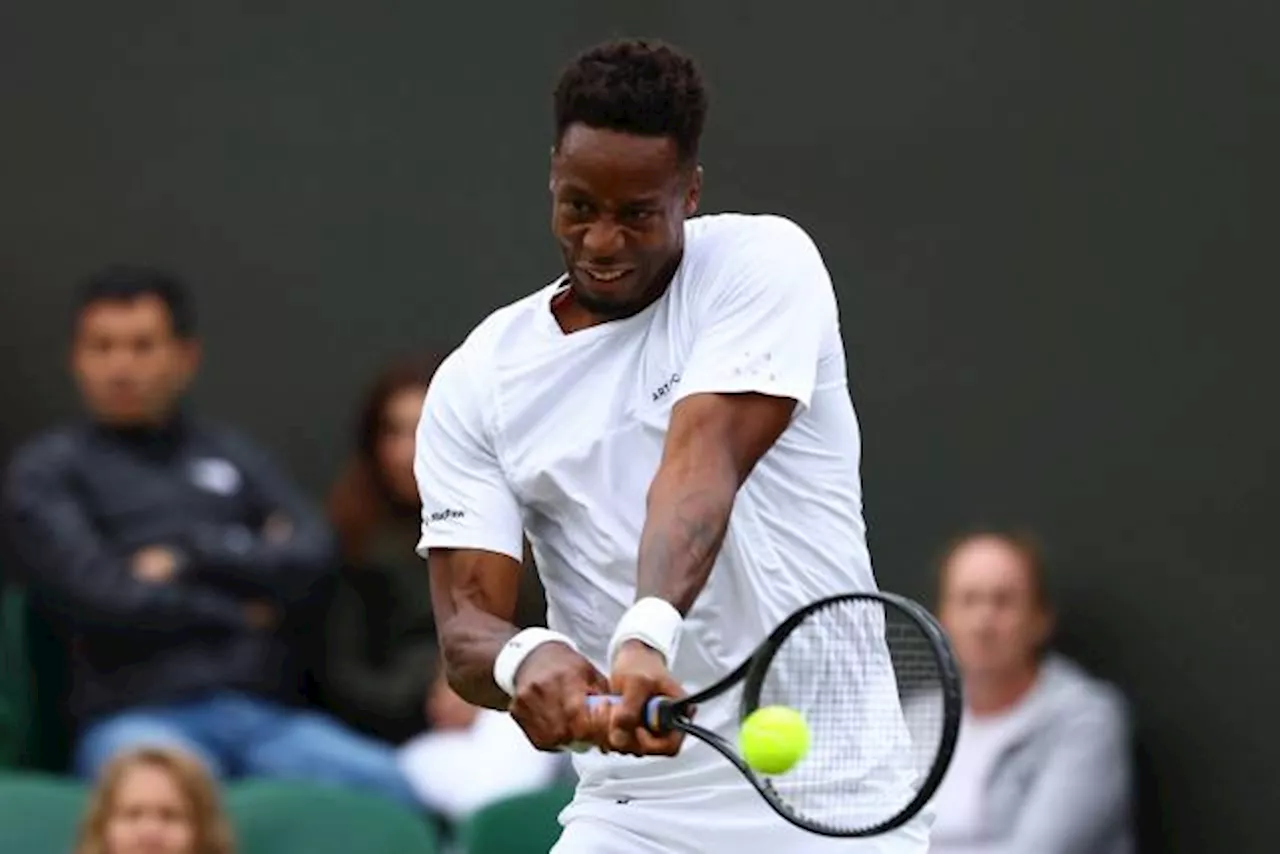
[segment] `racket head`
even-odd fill
[[[916,817],[936,792],[953,756],[963,710],[960,672],[946,634],[927,609],[910,599],[886,592],[841,594],[819,600],[793,614],[773,631],[751,659],[744,679],[740,713],[742,720],[764,706],[787,706],[800,712],[810,728],[810,747],[806,755],[785,774],[764,775],[735,760],[767,802],[788,821],[822,836],[869,837],[889,832]]]

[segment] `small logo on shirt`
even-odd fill
[[[238,491],[243,480],[237,468],[227,460],[218,458],[204,458],[192,461],[189,473],[191,482],[203,490],[223,496],[229,496]]]
[[[463,511],[450,508],[438,511],[431,512],[428,516],[428,522],[441,522],[453,519],[461,519],[465,515]]]
[[[657,402],[668,396],[675,386],[679,384],[681,378],[679,373],[672,373],[669,379],[652,391],[652,401]]]

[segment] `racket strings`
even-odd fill
[[[901,813],[920,791],[938,753],[945,727],[943,680],[932,641],[910,615],[874,600],[846,599],[814,611],[785,638],[767,665],[758,706],[785,705],[802,713],[810,729],[810,747],[805,757],[787,773],[765,778],[778,801],[797,817],[840,833],[875,827]]]

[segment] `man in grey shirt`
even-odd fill
[[[1045,652],[1054,619],[1045,592],[1041,556],[1033,540],[1017,535],[984,532],[963,537],[945,554],[940,569],[940,617],[952,639],[965,681],[965,712],[954,760],[932,805],[936,813],[931,854],[1129,854],[1133,851],[1131,750],[1128,718],[1124,700],[1115,688],[1088,675],[1078,665],[1058,654]]]

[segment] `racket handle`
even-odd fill
[[[663,713],[669,702],[666,698],[654,697],[647,702],[644,722],[646,727],[656,734],[664,731],[662,723],[665,717]],[[608,694],[587,695],[586,700],[588,709],[593,711],[607,705],[615,705],[621,702],[621,696]],[[591,749],[594,745],[588,742],[575,742],[565,746],[567,750],[577,753],[585,752]]]
[[[647,702],[644,718],[644,726],[656,734],[664,731],[662,710],[664,705],[669,701],[662,697],[653,697]],[[615,705],[623,701],[620,695],[604,694],[600,695],[588,695],[586,699],[588,708],[594,710],[604,705]]]

